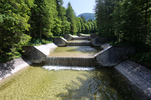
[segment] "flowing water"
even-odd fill
[[[4,79],[0,84],[0,100],[139,100],[139,96],[131,89],[115,70],[111,68],[103,68],[95,70],[95,69],[87,68],[87,70],[57,70],[59,71],[51,70],[52,71],[47,70],[48,68],[52,66],[47,67],[47,69],[43,69],[40,65],[33,65],[22,70],[9,77],[8,79]]]
[[[89,40],[68,40],[68,42],[89,42]]]
[[[102,48],[101,47],[97,47],[85,46],[68,46],[66,47],[57,47],[50,50],[50,55],[48,56],[53,57],[85,57],[92,56],[102,50]]]

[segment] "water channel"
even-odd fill
[[[49,71],[45,69],[42,68],[42,65],[33,65],[13,75],[7,79],[2,81],[0,85],[0,99],[3,100],[140,100],[139,97],[130,87],[121,77],[113,68],[105,68],[90,70],[89,69],[85,70],[59,70],[57,71],[53,70]]]
[[[63,66],[55,65],[57,66],[47,65],[41,65],[35,64],[25,68],[0,82],[0,100],[140,100],[140,98],[138,94],[127,84],[114,68],[103,68],[97,69],[94,67],[89,67],[85,66],[81,67],[75,66]],[[84,57],[82,56],[88,57],[93,56],[93,55],[101,50],[101,48],[95,48],[88,46],[75,46],[71,47],[58,47],[51,50],[50,49],[50,53],[49,57],[57,57],[57,55],[60,57]],[[56,69],[61,68],[58,70]]]

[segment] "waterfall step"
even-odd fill
[[[87,42],[67,42],[67,44],[65,45],[70,46],[91,46],[91,42],[89,41]]]
[[[86,37],[73,37],[72,41],[73,40],[88,40],[88,38]]]
[[[90,67],[94,67],[96,64],[94,57],[47,57],[46,60],[46,66],[50,66],[48,65],[55,66],[53,65],[57,66],[55,65],[60,66],[75,66]]]
[[[87,70],[87,71],[91,70],[95,70],[95,67],[85,67],[71,66],[56,66],[52,65],[54,66],[50,65],[46,66],[46,65],[41,68],[43,68],[49,70],[56,70],[54,71],[61,70]]]

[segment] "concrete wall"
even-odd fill
[[[96,37],[96,35],[93,36],[92,34],[93,38],[95,39],[91,39],[91,43],[95,46],[101,46],[101,45],[110,41],[115,41],[116,39],[116,37]],[[97,38],[94,38],[95,37]]]
[[[46,55],[33,46],[25,46],[27,47],[23,47],[23,50],[26,52],[23,52],[23,56],[24,56],[33,63],[41,63],[45,62],[46,58]]]
[[[33,64],[31,62],[24,58],[20,58],[22,57],[18,58],[17,58],[13,60],[11,60],[5,63],[0,63],[0,80],[1,80],[9,76],[23,68],[24,68],[30,65],[31,64]]]
[[[124,47],[118,46],[111,46],[113,47],[109,47],[105,49],[99,53],[94,56],[96,56],[96,60],[99,66],[102,67],[112,67],[118,64],[128,58],[128,55],[135,53],[135,49],[132,47],[126,47],[122,46]]]
[[[88,38],[86,37],[73,37],[73,40],[88,40]]]
[[[116,70],[122,75],[124,79],[128,81],[128,82],[134,89],[135,90],[144,98],[141,99],[146,100],[151,100],[151,69],[149,69],[146,67],[135,62],[130,60],[127,60],[121,63],[116,66],[115,67]]]
[[[62,36],[67,40],[72,40],[73,38],[70,34],[66,34]]]
[[[98,38],[98,34],[91,34],[90,37],[91,40],[96,38],[97,36]]]
[[[67,42],[67,45],[65,46],[91,46],[91,42],[87,41],[89,42]]]
[[[59,38],[53,38],[53,43],[58,46],[61,47],[66,46],[67,40],[63,38],[57,37]]]

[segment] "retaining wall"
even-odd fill
[[[91,42],[87,41],[89,42],[67,42],[67,45],[65,46],[91,46]]]
[[[134,89],[135,90],[140,93],[140,94],[142,97],[142,99],[147,100],[151,100],[151,69],[149,69],[146,67],[135,62],[130,60],[127,60],[123,62],[116,66],[115,67],[116,70],[127,80],[128,80],[128,82]]]
[[[23,56],[24,56],[33,63],[44,63],[46,59],[46,55],[39,50],[33,46],[25,46],[27,47],[23,47],[23,50],[26,52],[23,52]]]
[[[0,80],[1,80],[9,76],[23,68],[24,68],[30,65],[31,64],[33,64],[31,62],[24,58],[20,58],[22,57],[18,58],[17,58],[13,60],[11,60],[5,63],[0,63]]]
[[[63,38],[57,37],[59,38],[53,38],[53,43],[58,46],[61,47],[66,46],[67,42],[67,40]]]
[[[95,46],[101,46],[101,45],[110,41],[114,41],[118,38],[114,37],[98,37],[94,38],[96,35],[93,36],[92,34],[93,38],[95,39],[91,39],[91,43]]]
[[[128,57],[128,55],[135,53],[135,49],[132,47],[126,47],[122,46],[124,47],[118,46],[112,46],[111,48],[111,46],[107,48],[100,52],[95,55],[96,56],[96,60],[99,66],[102,67],[112,67],[127,59]]]
[[[68,34],[66,34],[62,36],[67,40],[72,40],[73,39],[72,35]]]

